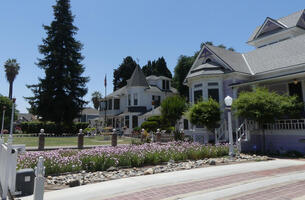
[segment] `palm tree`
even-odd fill
[[[4,66],[6,74],[7,81],[8,81],[10,85],[9,86],[9,98],[12,99],[13,87],[13,83],[15,79],[19,72],[20,67],[19,64],[16,59],[9,59],[5,62]]]
[[[100,100],[102,96],[100,92],[96,91],[92,93],[92,99],[91,99],[95,109],[98,109],[100,105]]]

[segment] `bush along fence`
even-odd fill
[[[101,171],[106,170],[111,167],[138,167],[146,165],[154,165],[161,164],[170,160],[180,161],[219,157],[228,155],[228,145],[212,146],[204,146],[197,143],[179,142],[170,142],[163,145],[155,143],[148,143],[141,145],[123,145],[115,147],[108,146],[91,149],[77,150],[63,150],[63,149],[51,151],[45,151],[27,152],[24,154],[18,156],[18,163],[17,165],[19,169],[26,168],[34,168],[37,164],[37,159],[42,155],[46,161],[44,162],[46,175],[50,175],[71,172],[78,172],[82,170],[91,171]]]
[[[73,135],[77,134],[79,129],[85,129],[88,127],[89,123],[83,122],[79,122],[75,123],[71,126],[70,127],[66,127],[61,125],[57,125],[53,122],[45,122],[35,121],[33,122],[25,122],[21,123],[21,130],[26,134],[35,134],[39,133],[41,129],[44,129],[46,133],[60,135],[64,134],[69,135]]]

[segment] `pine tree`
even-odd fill
[[[29,110],[41,117],[45,121],[52,121],[58,124],[71,125],[74,119],[79,116],[79,114],[86,103],[83,99],[87,92],[86,84],[90,79],[81,75],[85,70],[81,62],[84,58],[81,54],[82,44],[74,38],[77,32],[78,28],[73,25],[74,17],[71,12],[70,5],[70,0],[57,0],[56,3],[53,7],[54,13],[54,19],[50,26],[43,26],[48,36],[43,40],[43,44],[39,46],[39,52],[45,57],[38,60],[37,66],[44,70],[45,74],[45,78],[39,78],[38,84],[28,86],[34,94],[34,96],[27,98],[32,107]]]
[[[130,79],[131,76],[133,72],[138,65],[133,59],[131,56],[127,56],[123,61],[119,68],[114,70],[113,77],[113,90],[115,91],[127,85],[127,80]]]
[[[147,64],[144,66],[143,66],[142,70],[146,77],[147,76],[153,75],[158,76],[164,76],[170,78],[172,78],[172,75],[170,71],[167,67],[166,61],[165,61],[164,57],[161,57],[156,60],[152,61],[149,60]]]

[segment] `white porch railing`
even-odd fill
[[[241,143],[242,141],[246,141],[250,140],[250,131],[255,129],[257,127],[257,123],[255,121],[249,120],[245,120],[236,131],[235,133],[236,137],[236,144],[240,153],[241,149]]]
[[[222,124],[221,124],[219,128],[215,129],[215,144],[219,144],[219,142],[224,142],[228,140],[228,129],[227,122],[225,119]]]
[[[268,123],[264,124],[264,128],[268,130],[305,130],[305,119],[287,119],[285,120],[278,120],[274,123]]]

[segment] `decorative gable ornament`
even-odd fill
[[[286,28],[286,27],[277,21],[272,19],[268,17],[260,28],[255,37],[253,38],[255,39],[271,34],[275,33]]]
[[[304,10],[300,18],[297,23],[297,27],[298,26],[305,29],[305,12]]]
[[[212,53],[206,48],[204,48],[199,57],[199,59],[202,58],[206,58],[212,55]]]

